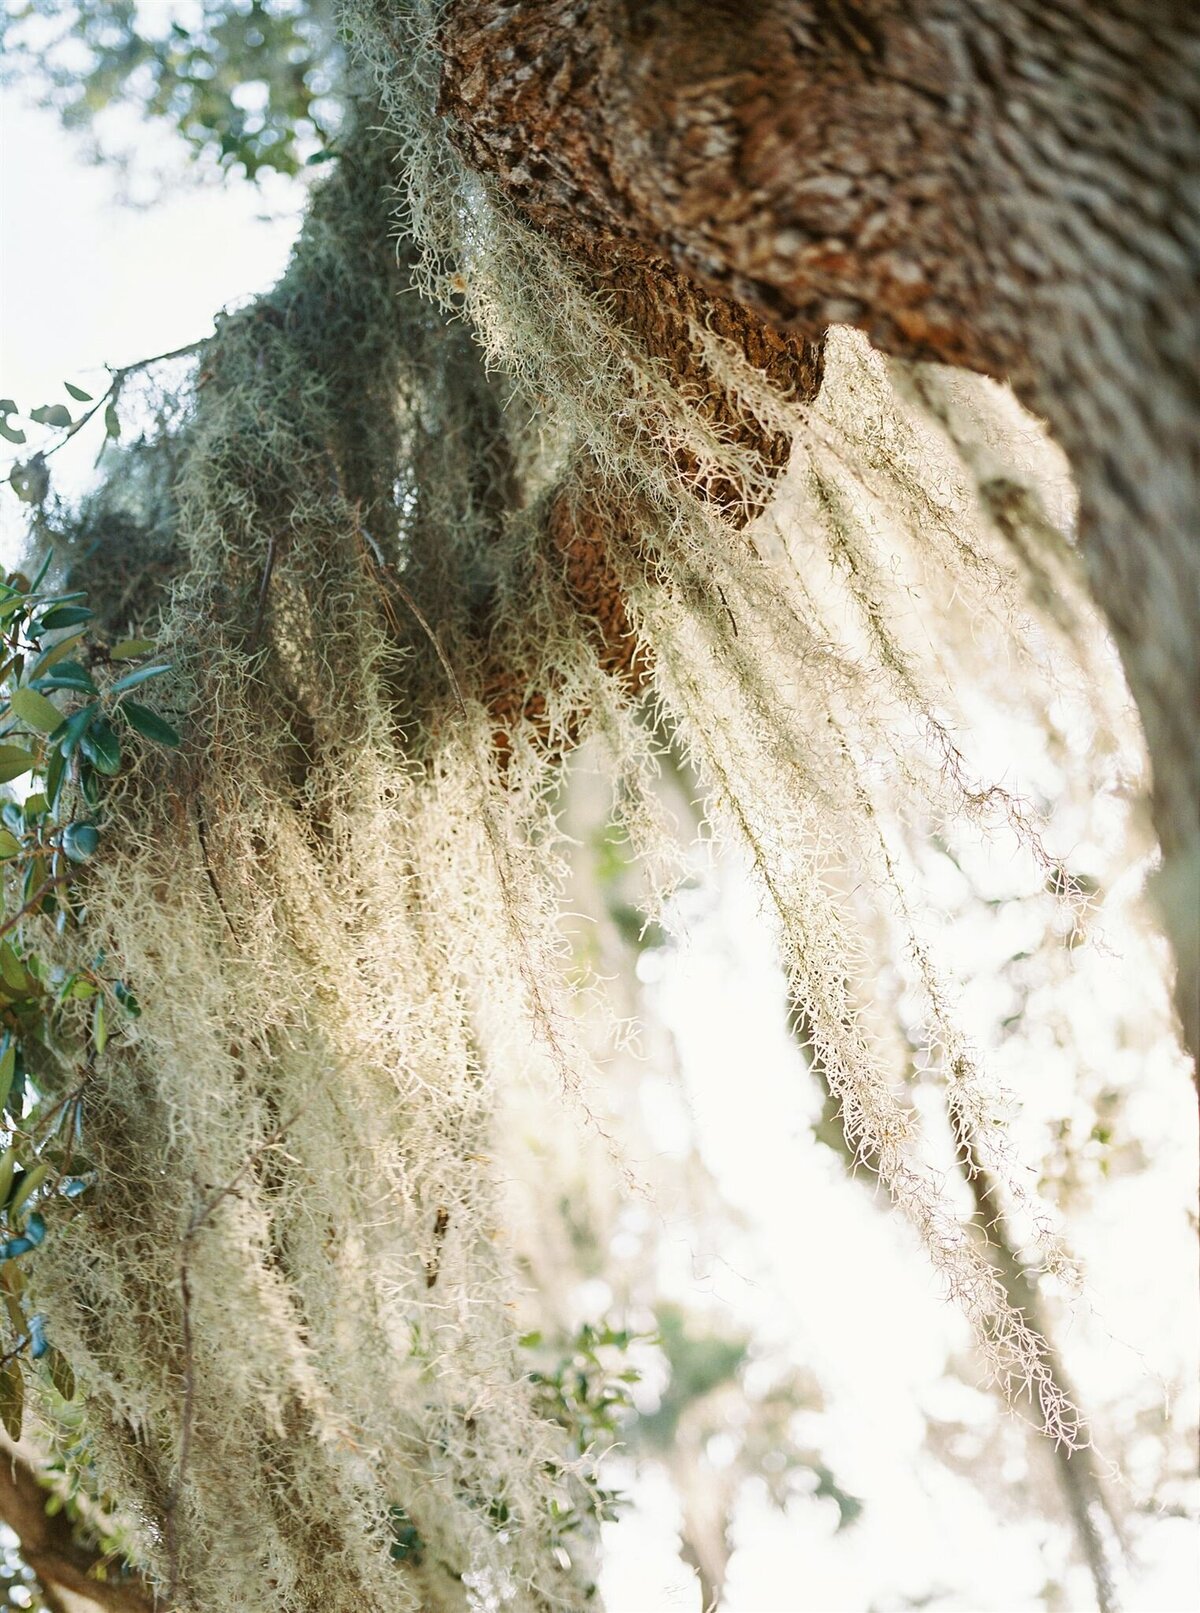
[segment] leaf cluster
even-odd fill
[[[573,1452],[594,1462],[616,1442],[635,1414],[632,1389],[642,1376],[627,1354],[635,1344],[651,1342],[653,1335],[638,1334],[605,1321],[597,1324],[586,1322],[552,1356],[547,1364],[527,1374],[535,1390],[535,1405],[540,1415],[564,1428]],[[553,1549],[563,1567],[569,1566],[570,1557],[564,1537],[593,1524],[615,1520],[626,1499],[619,1490],[593,1483],[588,1486],[587,1503],[554,1497],[550,1500],[550,1519]],[[521,1347],[535,1351],[543,1348],[542,1335],[535,1332],[521,1337]]]
[[[595,1461],[620,1438],[623,1426],[635,1415],[631,1389],[640,1379],[640,1371],[629,1363],[628,1353],[633,1345],[652,1341],[652,1337],[606,1323],[584,1322],[574,1335],[549,1345],[539,1330],[523,1335],[517,1343],[540,1363],[525,1375],[534,1388],[534,1405],[539,1416],[565,1430],[571,1468],[576,1457]],[[626,1499],[621,1491],[588,1483],[585,1502],[575,1494],[550,1497],[547,1521],[552,1552],[562,1569],[572,1567],[566,1537],[590,1525],[615,1519]],[[419,1569],[429,1549],[410,1513],[398,1504],[389,1508],[392,1562]],[[514,1523],[510,1502],[502,1491],[490,1496],[485,1509],[491,1526],[502,1533]],[[568,1463],[551,1463],[552,1476],[560,1481],[567,1477]],[[439,1559],[440,1567],[457,1579],[461,1577],[447,1562]]]
[[[158,713],[129,697],[169,668],[145,659],[153,642],[134,638],[106,646],[90,641],[91,612],[81,594],[44,589],[48,560],[35,580],[13,571],[0,582],[0,783],[7,798],[0,802],[0,1291],[13,1341],[0,1359],[0,1420],[13,1438],[19,1437],[23,1413],[26,1364],[32,1364],[65,1402],[75,1395],[72,1369],[47,1336],[46,1318],[28,1310],[20,1258],[42,1245],[54,1215],[69,1208],[90,1186],[94,1172],[82,1151],[84,1102],[89,1081],[110,1040],[111,1026],[138,1017],[139,1007],[132,993],[99,955],[83,968],[65,969],[45,942],[87,921],[81,868],[100,852],[103,787],[123,768],[131,741],[177,747],[180,736]]]
[[[69,127],[86,128],[109,107],[127,105],[172,127],[196,160],[218,172],[241,170],[251,180],[266,170],[293,175],[327,148],[337,131],[341,115],[335,93],[343,62],[331,17],[319,6],[278,0],[223,4],[206,0],[183,21],[177,13],[160,32],[147,25],[146,13],[130,0],[31,0],[10,14],[4,36],[11,72],[19,70]]]

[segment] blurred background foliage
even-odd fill
[[[345,61],[330,7],[318,1],[252,0],[250,4],[139,5],[130,0],[28,0],[5,13],[2,41],[8,80],[23,79],[70,127],[87,133],[95,157],[120,160],[120,144],[110,113],[121,109],[173,131],[185,145],[196,179],[234,173],[253,180],[270,171],[289,176],[328,157],[340,124]]]

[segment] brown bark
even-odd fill
[[[815,397],[821,378],[821,343],[776,328],[752,310],[699,286],[693,279],[635,242],[607,243],[575,232],[571,249],[599,294],[605,296],[625,329],[651,360],[671,366],[678,387],[708,422],[757,455],[768,473],[783,473],[790,453],[790,438],[766,431],[738,403],[709,368],[692,327],[703,326],[738,349],[746,362],[783,394],[805,402]],[[586,621],[600,667],[636,694],[647,684],[652,667],[630,621],[614,558],[620,552],[638,555],[637,510],[610,505],[594,466],[578,465],[549,505],[542,561],[558,570],[568,605]],[[503,758],[510,750],[512,730],[519,720],[531,723],[542,744],[574,742],[575,733],[550,736],[547,690],[529,690],[524,670],[499,653],[485,674],[484,698],[495,723],[494,746]],[[743,492],[722,480],[698,481],[698,466],[681,455],[678,468],[702,498],[718,506],[736,529],[752,519],[761,506],[747,503]],[[478,630],[487,634],[486,616]]]
[[[1144,722],[1154,770],[1152,808],[1165,859],[1157,890],[1178,961],[1178,1004],[1191,1048],[1200,1047],[1200,770],[1197,766],[1200,448],[1200,305],[1195,282],[1200,229],[1200,12],[1177,0],[772,0],[451,0],[444,17],[442,105],[470,162],[496,179],[528,217],[586,263],[606,252],[650,251],[704,287],[788,331],[816,339],[830,321],[858,324],[884,352],[968,366],[1008,379],[1031,408],[1044,415],[1073,461],[1082,499],[1082,540],[1096,598],[1110,623]]]
[[[124,1571],[122,1564],[113,1565],[111,1578],[102,1579],[95,1577],[102,1560],[99,1553],[79,1543],[65,1510],[49,1516],[45,1509],[51,1493],[39,1482],[36,1469],[24,1448],[0,1434],[0,1517],[17,1535],[22,1558],[38,1577],[49,1605],[78,1613],[92,1607],[103,1613],[152,1613],[160,1606],[141,1578]]]
[[[571,609],[584,618],[599,666],[636,695],[646,684],[651,668],[630,621],[623,594],[611,557],[614,546],[634,541],[627,512],[609,510],[602,498],[581,487],[567,486],[554,497],[547,511],[545,561],[561,570],[563,589]],[[494,725],[493,748],[506,765],[517,726],[522,723],[530,725],[541,749],[576,742],[577,721],[567,733],[555,734],[550,726],[548,690],[530,687],[527,669],[512,665],[507,655],[493,652],[485,665],[482,696]],[[480,623],[481,634],[487,635],[487,619]]]

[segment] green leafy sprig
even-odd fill
[[[16,496],[35,511],[45,504],[50,495],[51,479],[47,461],[98,416],[103,416],[104,434],[100,447],[101,456],[109,442],[116,443],[121,435],[120,409],[122,390],[130,378],[158,364],[195,356],[205,344],[199,341],[119,367],[107,366],[108,382],[98,396],[69,381],[62,384],[73,403],[87,405],[75,414],[63,403],[45,404],[23,411],[12,397],[0,398],[0,438],[21,447],[29,440],[25,428],[15,423],[20,418],[59,436],[26,459],[12,462],[7,480]]]
[[[637,1333],[605,1323],[584,1322],[572,1338],[560,1343],[539,1366],[528,1373],[540,1415],[564,1428],[575,1455],[596,1460],[607,1448],[621,1441],[622,1433],[635,1416],[631,1387],[641,1380],[641,1371],[628,1359],[632,1346],[654,1342],[654,1335]],[[550,1499],[550,1518],[553,1553],[565,1569],[571,1561],[568,1536],[589,1523],[614,1521],[627,1498],[620,1491],[590,1482],[588,1500],[584,1508],[569,1500]],[[522,1347],[544,1357],[545,1348],[541,1334],[531,1333],[519,1340]]]
[[[133,638],[105,646],[92,636],[92,614],[80,593],[57,593],[44,587],[49,560],[34,580],[12,571],[0,583],[0,793],[0,966],[0,1296],[11,1330],[11,1343],[0,1355],[0,1420],[13,1438],[20,1436],[27,1369],[33,1366],[65,1401],[75,1395],[70,1364],[48,1339],[46,1318],[29,1312],[20,1260],[44,1241],[57,1214],[67,1212],[90,1185],[95,1173],[82,1151],[84,1102],[89,1081],[108,1046],[113,1026],[138,1016],[135,996],[98,954],[86,967],[67,970],[46,953],[47,923],[58,933],[87,923],[80,881],[84,865],[103,853],[103,788],[126,764],[131,744],[179,745],[179,734],[160,714],[130,697],[170,668],[148,658],[153,641]]]

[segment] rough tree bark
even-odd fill
[[[1026,405],[1044,417],[1071,458],[1081,494],[1081,540],[1095,596],[1113,631],[1144,725],[1153,767],[1152,811],[1165,858],[1156,891],[1177,958],[1177,1002],[1190,1048],[1200,1048],[1200,781],[1195,740],[1200,690],[1200,540],[1200,368],[1200,12],[1187,0],[748,0],[450,0],[444,13],[442,106],[470,163],[495,178],[527,217],[582,261],[657,253],[666,281],[683,276],[756,312],[779,329],[816,340],[829,322],[854,323],[891,355],[967,366],[1009,380]]]
[[[782,473],[788,462],[790,441],[767,432],[746,413],[711,371],[691,334],[692,322],[721,336],[782,392],[807,403],[816,396],[822,374],[822,343],[777,330],[755,312],[725,295],[708,291],[637,243],[623,242],[614,248],[583,236],[577,241],[576,256],[587,265],[592,281],[651,360],[671,367],[680,391],[730,438],[753,450],[770,471]],[[610,556],[617,542],[637,549],[635,512],[611,509],[601,495],[592,495],[593,466],[574,466],[566,488],[551,501],[546,523],[547,550],[554,564],[560,565],[567,598],[589,625],[601,668],[636,692],[648,682],[649,661],[632,630]],[[523,670],[498,660],[485,690],[496,725],[495,744],[502,753],[508,749],[510,728],[519,715],[539,726],[546,710],[545,693],[526,694]],[[746,506],[743,495],[719,480],[697,488],[705,499],[720,506],[736,526],[742,526],[759,511]],[[687,475],[694,465],[679,467]]]

